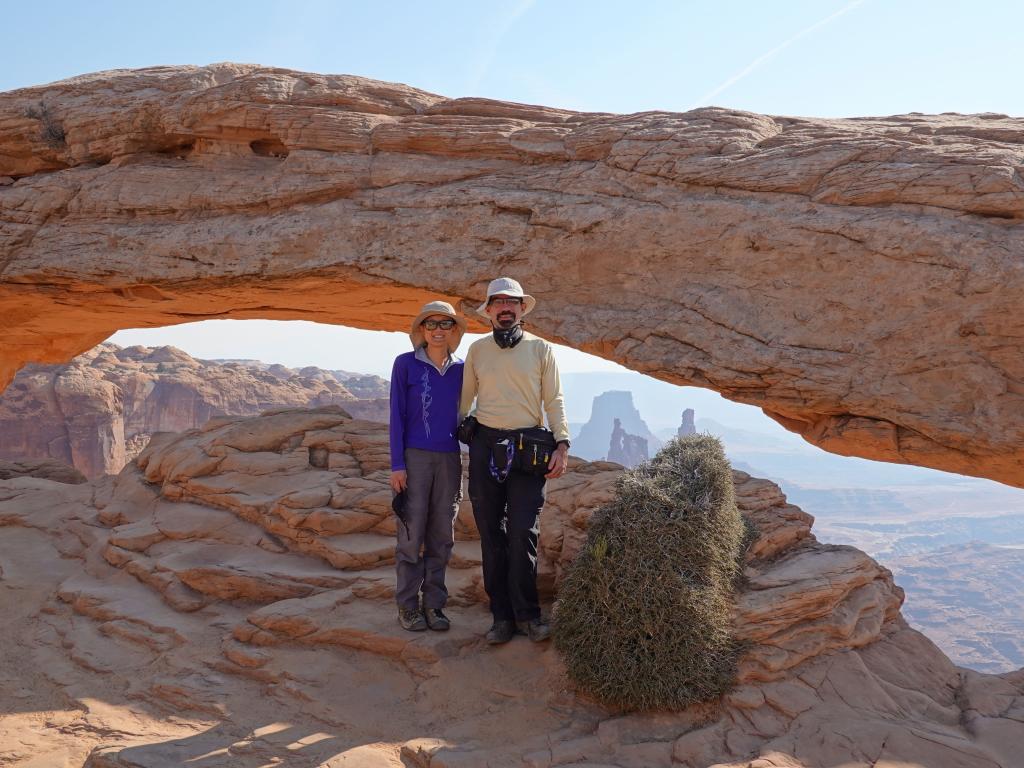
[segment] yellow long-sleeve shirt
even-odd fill
[[[491,334],[475,342],[469,348],[464,365],[460,412],[460,419],[473,412],[480,424],[499,429],[511,429],[543,425],[545,415],[556,440],[569,440],[569,434],[559,373],[551,345],[547,341],[524,331],[523,339],[511,349],[500,349]]]

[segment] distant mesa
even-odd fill
[[[613,436],[617,420],[623,431],[631,437],[646,440],[646,455],[652,455],[664,445],[651,431],[634,405],[632,392],[620,390],[605,391],[594,398],[590,419],[580,428],[579,433],[572,439],[572,453],[588,460],[598,460],[606,458],[611,461],[623,462],[611,455]],[[635,466],[635,464],[623,464],[627,466]]]
[[[154,432],[180,432],[200,428],[212,418],[222,416],[253,416],[269,409],[339,405],[354,417],[375,421],[387,421],[389,383],[377,376],[305,367],[299,370],[252,360],[199,360],[174,347],[120,346],[106,342],[62,365],[29,365],[22,369],[0,399],[0,460],[26,462],[48,459],[71,466],[90,479],[118,472],[145,447]]]
[[[649,459],[648,444],[646,439],[637,435],[630,434],[623,429],[619,418],[615,418],[607,456],[607,460],[632,468]]]
[[[635,406],[632,391],[611,390],[594,397],[591,418],[580,429],[573,441],[573,454],[589,460],[605,459],[631,468],[647,460],[662,447],[663,441],[653,434]],[[696,434],[695,413],[691,407],[682,411],[681,422],[674,435],[681,437]]]

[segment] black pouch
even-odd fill
[[[406,492],[402,491],[393,496],[392,501],[392,509],[397,518],[402,524],[408,535],[408,526],[406,508]]]
[[[464,444],[469,445],[475,436],[479,423],[474,416],[467,416],[460,424],[457,431],[457,439]]]
[[[553,432],[543,427],[534,427],[515,431],[514,436],[515,442],[515,451],[513,465],[513,470],[526,474],[537,476],[544,476],[549,472],[548,465],[556,449],[556,443]]]

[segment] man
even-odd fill
[[[460,411],[461,419],[468,415],[475,400],[474,414],[479,424],[469,446],[469,493],[481,539],[484,581],[494,622],[486,637],[492,645],[508,642],[518,628],[535,641],[547,640],[551,632],[541,616],[536,586],[539,516],[544,503],[546,478],[558,478],[566,472],[569,437],[559,375],[551,344],[523,330],[522,319],[537,304],[514,279],[503,277],[492,281],[478,313],[490,321],[492,334],[471,344],[465,361]],[[494,470],[492,447],[519,429],[543,426],[545,417],[557,443],[544,476],[512,471],[504,477]]]

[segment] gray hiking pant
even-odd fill
[[[461,487],[462,473],[460,452],[439,452],[408,448],[404,452],[407,475],[406,504],[406,525],[398,521],[396,556],[397,583],[396,600],[399,607],[414,609],[419,608],[419,594],[422,590],[424,609],[444,608],[448,597],[444,576],[454,542],[454,522],[462,496]]]

